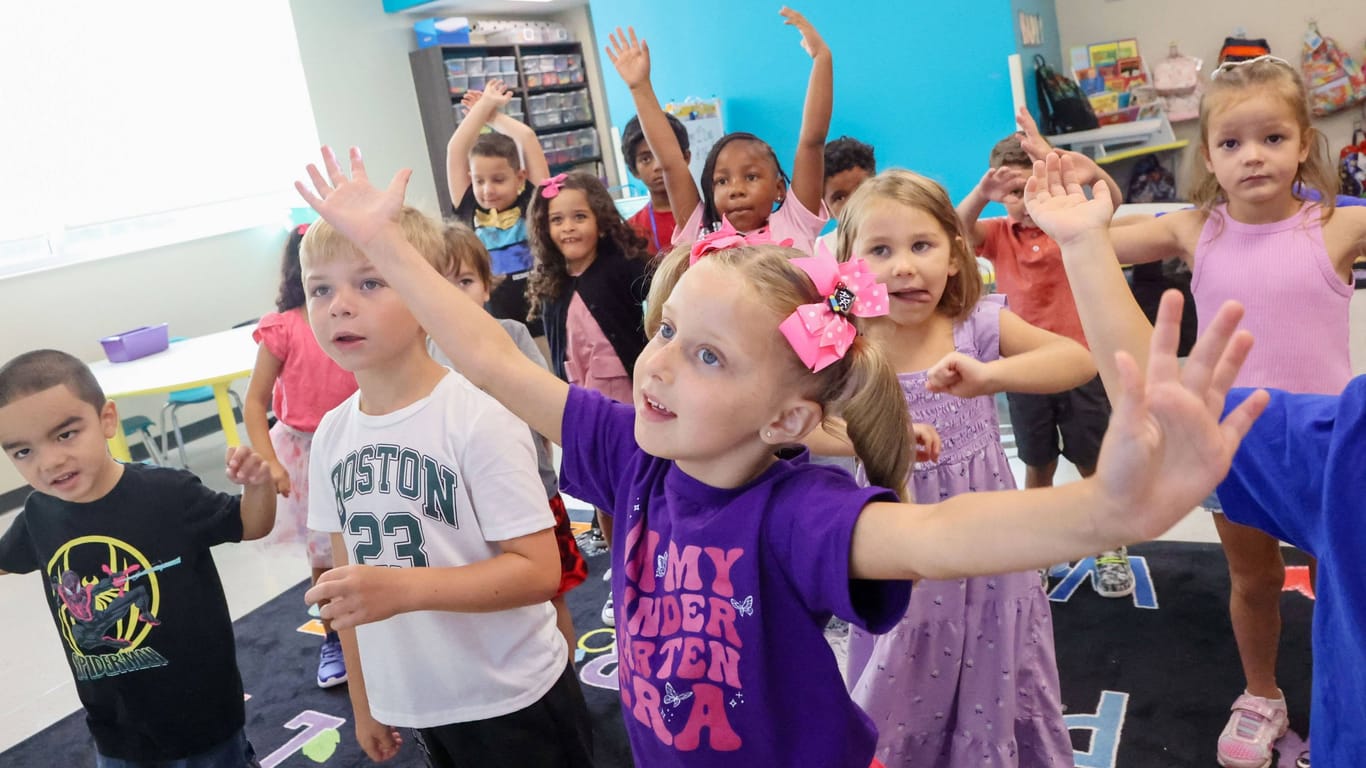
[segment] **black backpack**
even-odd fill
[[[1098,120],[1087,96],[1076,82],[1052,69],[1041,55],[1035,54],[1034,59],[1037,94],[1042,118],[1040,128],[1047,136],[1099,128]]]
[[[1173,172],[1162,165],[1155,155],[1146,155],[1135,162],[1131,175],[1125,202],[1130,203],[1150,203],[1175,201],[1177,197],[1176,183]]]

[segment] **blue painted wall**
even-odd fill
[[[1034,73],[1034,55],[1041,55],[1054,70],[1070,75],[1070,69],[1061,49],[1055,0],[1011,0],[1011,9],[1014,20],[1016,47],[1021,56],[1026,97],[1029,108],[1037,120],[1040,116]],[[1042,40],[1040,46],[1024,47],[1020,35],[1018,16],[1020,12],[1038,15],[1042,23]]]
[[[963,3],[912,1],[897,6],[882,0],[814,0],[798,7],[814,23],[832,48],[835,65],[835,107],[829,136],[851,135],[875,146],[880,167],[905,166],[941,181],[955,200],[968,192],[984,172],[990,147],[1013,128],[1007,56],[1016,50],[1018,34],[1010,0],[973,0]],[[651,47],[654,89],[664,101],[693,97],[721,97],[727,130],[748,130],[767,140],[790,172],[811,60],[800,47],[799,34],[778,16],[779,4],[734,0],[690,0],[684,4],[633,0],[590,0],[590,14],[599,46],[607,46],[609,31],[632,24]],[[629,93],[604,55],[602,59],[611,121],[620,129],[635,112]]]

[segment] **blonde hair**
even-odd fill
[[[400,211],[398,222],[406,240],[422,255],[427,262],[444,275],[443,269],[450,265],[442,225],[415,208],[404,206]],[[309,227],[300,246],[300,256],[305,272],[310,264],[321,264],[342,258],[365,259],[363,252],[325,220],[319,220]]]
[[[861,227],[869,212],[880,201],[890,201],[923,211],[933,217],[950,241],[951,259],[958,269],[956,275],[950,275],[936,310],[957,322],[966,319],[981,298],[982,284],[976,259],[968,245],[955,209],[945,189],[935,181],[907,170],[894,168],[885,170],[859,186],[846,203],[837,230],[837,259],[842,262],[850,260]]]
[[[899,490],[903,489],[913,453],[908,412],[894,371],[877,345],[860,335],[842,359],[813,374],[792,351],[789,356],[791,379],[804,396],[823,405],[828,415],[843,416],[849,436],[872,484]],[[752,291],[756,300],[774,313],[775,320],[771,330],[777,343],[788,345],[778,337],[777,324],[799,306],[823,301],[806,273],[788,261],[803,254],[793,249],[767,245],[739,247],[710,253],[702,258],[736,272]],[[663,258],[654,276],[647,301],[646,334],[652,337],[659,328],[663,304],[689,266],[689,247],[678,247]]]
[[[1240,63],[1220,71],[1211,80],[1201,100],[1199,113],[1200,151],[1207,159],[1209,150],[1209,130],[1211,118],[1236,100],[1254,89],[1278,98],[1292,115],[1301,134],[1301,143],[1310,147],[1305,160],[1299,164],[1294,182],[1319,192],[1325,222],[1332,214],[1339,186],[1337,174],[1329,157],[1326,137],[1312,125],[1304,83],[1298,71],[1288,64],[1270,59]],[[1213,173],[1206,168],[1204,163],[1193,163],[1189,198],[1207,215],[1221,202],[1226,202],[1227,197]],[[1295,199],[1304,199],[1295,191]]]

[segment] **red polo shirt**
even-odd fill
[[[1067,277],[1058,243],[1038,228],[1024,226],[1007,218],[993,218],[980,221],[984,237],[976,252],[993,263],[996,273],[997,290],[1007,296],[1010,309],[1030,324],[1070,338],[1086,346],[1086,341]]]

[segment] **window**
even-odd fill
[[[316,154],[317,138],[288,1],[246,0],[209,4],[152,0],[124,3],[72,0],[61,3],[5,3],[0,11],[0,164],[0,276],[155,247],[282,220],[297,199],[291,183]]]

